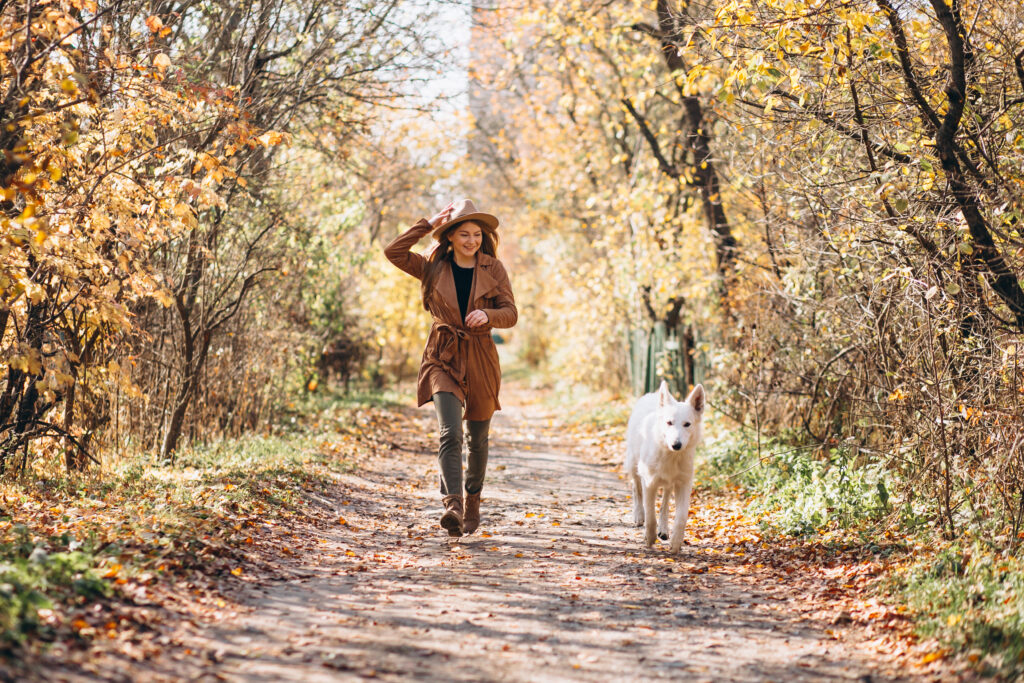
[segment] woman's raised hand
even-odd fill
[[[447,221],[450,217],[454,208],[454,202],[450,202],[444,208],[433,217],[429,221],[432,226],[436,227]]]
[[[466,315],[465,322],[467,327],[473,328],[485,325],[489,322],[487,314],[481,310],[478,309],[471,311]]]

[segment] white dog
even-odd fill
[[[702,420],[705,404],[705,393],[701,384],[696,385],[685,401],[679,402],[670,393],[667,383],[663,381],[658,392],[648,393],[637,400],[627,426],[625,467],[633,481],[634,521],[635,526],[645,525],[645,541],[648,548],[654,544],[656,533],[655,520],[655,499],[659,488],[664,490],[656,534],[663,539],[668,539],[667,526],[669,496],[675,499],[675,522],[671,534],[670,547],[672,552],[678,552],[681,547],[688,515],[694,472],[694,453],[702,438]]]

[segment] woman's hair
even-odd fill
[[[425,265],[421,284],[423,307],[429,311],[428,302],[429,298],[435,287],[445,261],[452,261],[454,249],[450,238],[454,231],[465,222],[473,222],[481,228],[481,245],[479,251],[496,258],[497,235],[491,228],[475,221],[461,221],[450,226],[438,237],[438,246],[429,254]]]

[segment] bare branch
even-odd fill
[[[629,98],[622,98],[621,101],[637,123],[643,136],[647,142],[659,164],[660,169],[667,175],[673,178],[678,178],[682,175],[679,170],[667,161],[662,152],[656,137],[650,129],[645,118],[636,110]]]

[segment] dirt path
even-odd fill
[[[435,426],[431,411],[417,412],[425,437],[368,460],[336,487],[341,499],[323,501],[324,510],[336,523],[281,534],[282,552],[293,556],[290,574],[270,583],[245,576],[233,580],[235,606],[218,623],[188,625],[164,638],[165,648],[141,661],[97,663],[92,675],[106,678],[277,681],[330,681],[372,677],[385,680],[604,681],[617,680],[827,681],[950,680],[934,669],[928,675],[896,658],[881,656],[856,625],[836,626],[830,614],[803,608],[813,597],[779,574],[758,571],[742,551],[728,552],[719,541],[696,539],[674,558],[660,545],[650,552],[642,548],[640,531],[629,526],[626,489],[616,474],[567,454],[557,443],[567,435],[551,434],[551,415],[513,409],[497,415],[480,533],[450,542],[435,525],[440,509],[433,458],[426,450]],[[67,672],[55,678],[77,679]]]

